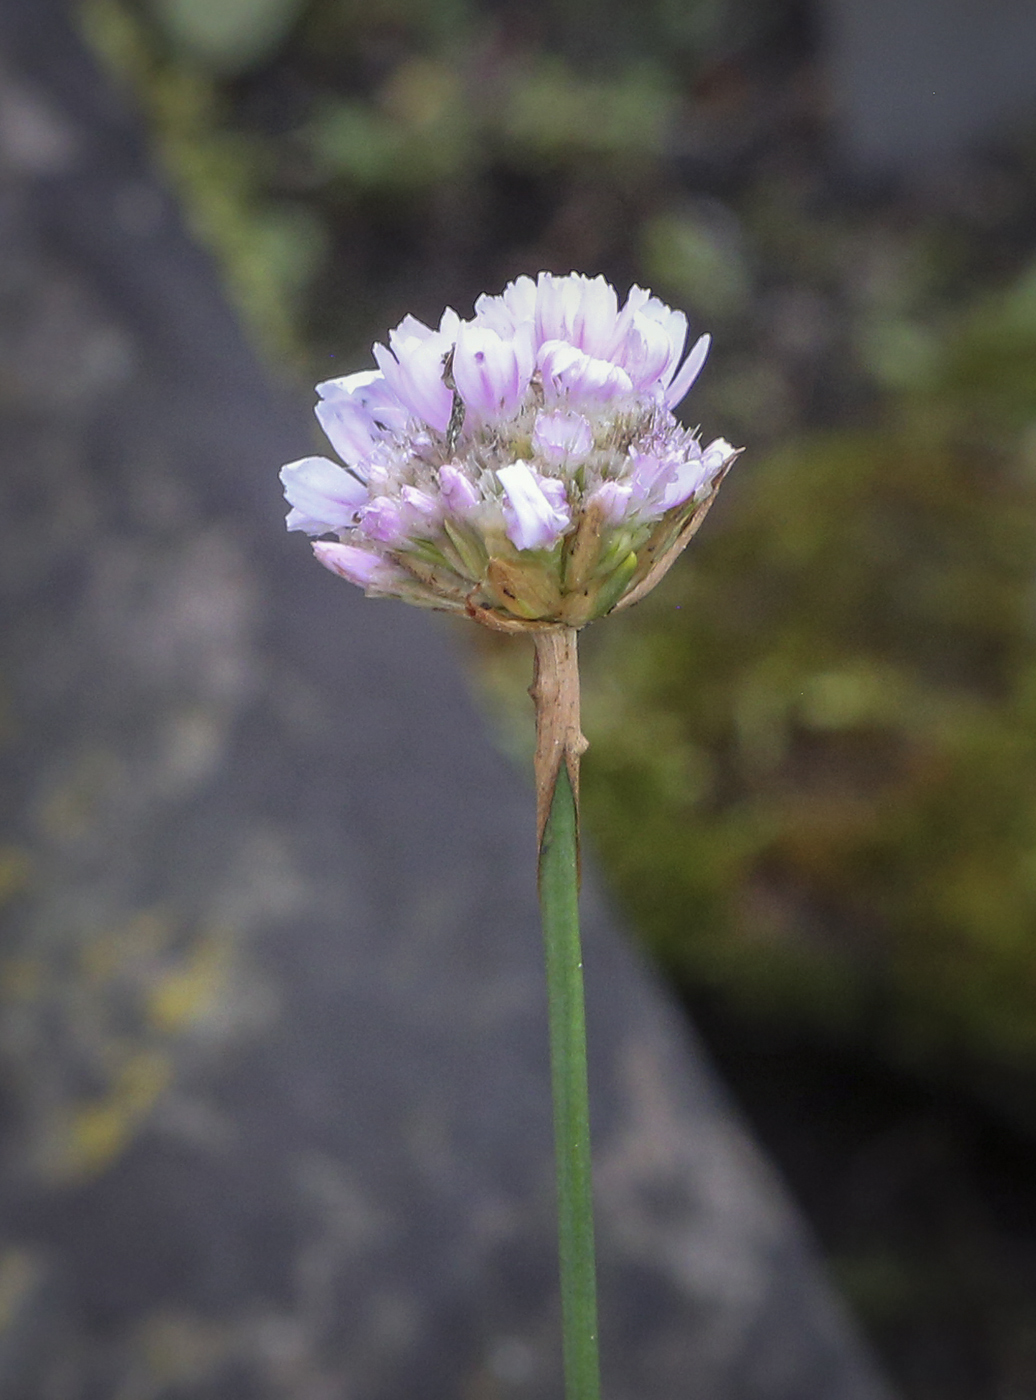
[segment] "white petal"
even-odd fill
[[[522,275],[507,285],[504,290],[501,299],[514,319],[515,323],[522,321],[532,321],[535,316],[537,285],[528,275]]]
[[[568,510],[555,507],[545,495],[537,478],[526,462],[519,461],[497,470],[497,477],[507,497],[504,512],[508,537],[518,550],[548,548],[554,544],[571,522]]]
[[[318,384],[316,388],[319,397],[329,403],[347,402],[365,411],[377,428],[395,432],[405,429],[408,412],[391,389],[380,370],[360,372]]]
[[[664,395],[665,406],[670,409],[675,408],[686,395],[705,362],[711,342],[711,335],[705,334],[700,337],[691,349],[686,359]]]
[[[704,450],[702,454],[703,465],[709,476],[715,475],[726,462],[733,456],[737,455],[737,450],[726,439],[718,438],[710,443]]]
[[[659,382],[671,355],[671,343],[666,329],[656,321],[637,312],[623,344],[615,358],[627,371],[635,389],[641,392],[646,392]]]
[[[665,489],[660,502],[661,510],[666,511],[689,500],[710,475],[700,457],[696,457],[690,460],[681,462],[677,465],[674,476]]]
[[[406,582],[406,573],[374,552],[335,542],[315,541],[312,547],[317,560],[332,572],[363,588],[374,587],[386,590],[401,582]]]
[[[601,275],[583,285],[577,308],[569,329],[573,343],[593,357],[606,358],[614,333],[618,312],[617,297],[614,289]]]
[[[632,487],[631,482],[605,481],[591,494],[587,501],[587,507],[598,505],[602,510],[605,524],[618,525],[624,520],[630,508],[632,496]]]
[[[533,445],[540,457],[555,465],[566,463],[577,465],[587,457],[593,448],[593,433],[590,423],[583,415],[562,410],[540,412],[537,416],[532,437]]]
[[[357,466],[369,456],[376,437],[380,435],[372,418],[361,406],[348,397],[343,395],[321,400],[315,407],[315,414],[329,441],[343,461],[352,466]]]
[[[434,330],[412,315],[408,313],[397,326],[389,332],[389,344],[391,349],[397,352],[397,343],[405,343],[415,340],[425,340],[436,334]]]
[[[480,492],[473,482],[460,469],[446,464],[439,471],[440,496],[450,514],[460,519],[465,518],[481,500]]]
[[[453,361],[453,376],[458,390],[467,407],[480,422],[485,424],[513,417],[528,385],[528,377],[521,374],[515,346],[511,340],[501,338],[496,332],[472,323],[463,323],[458,330]]]
[[[280,476],[286,499],[295,508],[288,517],[288,529],[305,529],[307,533],[322,533],[352,526],[357,511],[368,499],[367,487],[336,463],[321,457],[310,457],[288,464],[281,469]]]
[[[330,379],[317,384],[316,391],[319,397],[326,398],[341,394],[350,396],[367,388],[382,377],[379,370],[358,371],[345,376]]]
[[[608,361],[589,356],[563,340],[552,340],[544,343],[539,352],[538,361],[542,375],[545,398],[550,402],[568,398],[572,401],[587,400],[596,403],[608,403],[619,397],[632,393],[633,385],[629,375],[620,367]]]
[[[452,408],[452,394],[443,381],[443,358],[448,348],[436,332],[425,338],[397,339],[391,351],[379,344],[374,345],[373,353],[391,389],[411,414],[440,432],[446,430]]]

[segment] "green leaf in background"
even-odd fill
[[[344,179],[363,189],[425,189],[457,175],[469,166],[472,156],[472,119],[465,104],[460,74],[443,61],[415,56],[397,67],[378,93],[375,103],[350,100],[325,101],[307,129],[306,140],[320,175],[327,179]]]
[[[734,315],[744,310],[751,292],[751,281],[739,235],[731,217],[710,217],[707,209],[688,208],[657,214],[644,223],[641,233],[642,259],[648,281],[663,294],[671,295],[678,304],[689,306],[706,318],[720,318]]]
[[[147,0],[161,28],[186,54],[199,60],[208,68],[223,75],[235,75],[245,72],[266,60],[277,48],[292,29],[304,6],[306,0]]]
[[[501,134],[506,145],[524,159],[553,162],[579,156],[596,156],[613,159],[661,156],[666,131],[673,113],[675,98],[665,72],[652,64],[639,64],[611,78],[588,78],[574,71],[562,58],[545,56],[525,71],[517,70],[501,118]]]

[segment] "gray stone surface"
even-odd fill
[[[0,1394],[7,1400],[524,1400],[559,1395],[546,1035],[533,880],[533,795],[487,743],[441,626],[404,606],[371,602],[311,564],[303,541],[284,535],[275,466],[308,450],[308,411],[272,389],[247,350],[209,267],[150,168],[141,134],[86,56],[54,0],[9,0],[0,10],[0,793],[0,894],[5,931],[0,964]],[[589,892],[587,964],[601,1245],[602,1325],[608,1400],[876,1400],[885,1393],[823,1280],[802,1230],[672,1009]]]
[[[835,127],[843,154],[862,171],[900,174],[916,180],[968,156],[1015,125],[1036,122],[1036,4],[1031,0],[823,0],[820,5]]]

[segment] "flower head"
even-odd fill
[[[481,296],[469,321],[447,308],[436,330],[409,316],[373,352],[378,367],[318,385],[317,417],[343,464],[312,456],[282,468],[289,528],[322,537],[313,547],[320,562],[368,592],[467,614],[504,631],[578,626],[641,597],[659,580],[699,525],[737,451],[721,437],[705,446],[673,416],[704,364],[710,339],[702,335],[685,355],[687,318],[636,286],[622,305],[605,279],[542,273],[536,280],[521,276],[497,296]]]

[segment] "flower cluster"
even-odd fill
[[[581,625],[642,596],[660,578],[699,524],[737,453],[723,438],[704,446],[672,414],[703,366],[710,339],[702,335],[684,358],[687,318],[636,286],[620,308],[615,291],[603,278],[541,274],[536,281],[521,276],[497,296],[482,296],[470,321],[448,309],[434,330],[409,315],[373,353],[378,367],[318,385],[317,419],[345,466],[313,456],[282,468],[290,529],[323,537],[312,545],[319,562],[368,592],[471,615],[505,631]]]

